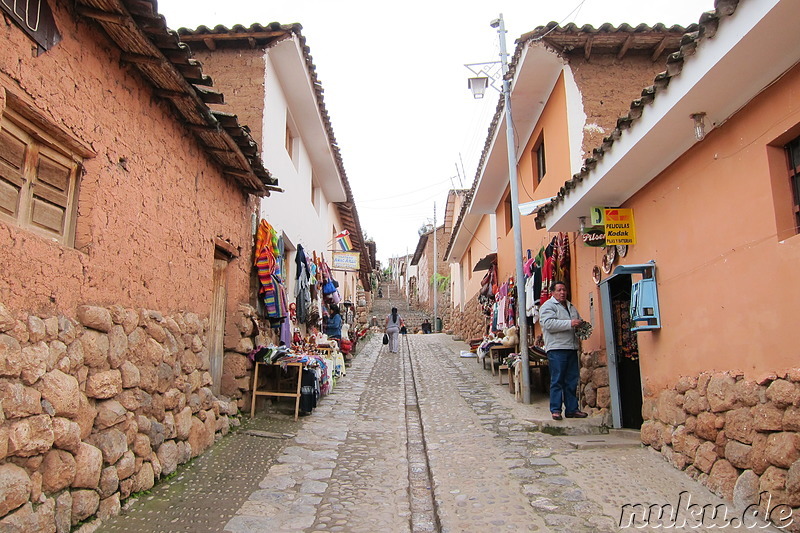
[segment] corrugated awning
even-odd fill
[[[524,216],[533,214],[537,213],[540,208],[544,205],[552,201],[554,197],[550,197],[542,199],[533,201],[520,204],[519,205],[520,214]]]
[[[473,268],[473,272],[475,272],[484,270],[488,270],[492,264],[496,262],[497,254],[495,253],[491,253],[479,260]]]

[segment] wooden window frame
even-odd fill
[[[546,172],[546,162],[544,136],[542,132],[531,150],[531,154],[533,170],[534,185],[541,183],[545,176]]]
[[[0,142],[12,137],[24,145],[24,154],[18,176],[12,176],[12,167],[8,163],[0,172],[8,172],[4,179],[0,174],[0,186],[4,186],[8,201],[14,193],[12,189],[17,188],[16,206],[10,210],[12,200],[5,202],[7,209],[0,209],[0,220],[56,241],[65,246],[74,247],[76,217],[83,159],[69,147],[59,141],[38,123],[33,122],[10,108],[0,109]],[[42,178],[42,163],[48,159],[52,168],[65,170],[65,177],[60,185]],[[44,223],[48,218],[52,221],[57,215],[62,210],[60,228]]]
[[[513,228],[513,218],[512,209],[511,194],[509,193],[504,199],[504,217],[506,229],[507,234],[511,232]]]
[[[792,193],[792,202],[795,227],[795,234],[800,233],[800,135],[786,144],[784,148],[786,154],[788,175]]]

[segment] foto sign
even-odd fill
[[[606,245],[636,245],[636,234],[633,213],[633,209],[611,208],[606,208],[604,211]]]
[[[360,252],[340,252],[334,251],[333,254],[331,267],[333,270],[352,271],[359,271],[360,267]]]

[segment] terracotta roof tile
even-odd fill
[[[301,34],[302,27],[300,23],[286,24],[272,22],[266,25],[255,23],[248,27],[238,24],[230,28],[220,25],[210,28],[201,25],[195,29],[179,28],[177,32],[183,42],[192,44],[201,42],[210,49],[243,47],[248,48],[262,47],[269,48],[294,35],[298,38],[310,79],[314,88],[316,101],[343,185],[347,198],[345,202],[336,203],[338,212],[345,223],[355,247],[362,250],[362,254],[366,259],[370,255],[363,241],[363,234],[352,191],[344,166],[341,151],[338,145],[324,99],[324,89],[316,74],[316,69],[305,36]],[[361,278],[365,288],[369,288],[369,274],[372,269],[371,261],[361,260]]]
[[[246,192],[258,195],[269,195],[269,190],[279,190],[277,181],[270,174],[252,148],[255,143],[248,130],[239,124],[235,116],[214,113],[207,103],[220,103],[223,99],[221,94],[207,88],[214,83],[202,70],[202,65],[192,58],[191,49],[181,42],[177,34],[166,26],[165,18],[157,13],[155,0],[77,0],[77,12],[99,24],[111,41],[122,51],[121,59],[134,66],[153,87],[157,96],[167,100],[210,155],[222,166],[224,172],[238,182]]]
[[[516,39],[516,49],[509,63],[508,79],[513,78],[525,47],[534,42],[542,42],[560,55],[566,55],[583,52],[584,56],[593,53],[614,51],[619,54],[623,46],[627,45],[626,52],[631,50],[652,51],[652,57],[655,61],[664,51],[677,48],[687,31],[697,32],[702,27],[695,24],[686,27],[675,25],[668,27],[661,23],[651,26],[640,24],[634,27],[624,23],[618,27],[606,22],[596,29],[591,25],[578,26],[572,23],[562,26],[555,22],[551,22],[544,26],[540,26]],[[450,254],[458,229],[461,225],[474,195],[476,187],[490,150],[494,134],[501,120],[505,102],[500,98],[494,115],[488,130],[488,135],[481,154],[472,186],[467,194],[454,227],[452,235],[445,251],[445,258]],[[668,84],[668,79],[659,87],[659,79],[647,94],[643,90],[643,99],[638,107],[642,107],[655,97],[656,88],[662,88]],[[609,150],[615,138],[607,137],[602,146],[603,150]],[[627,122],[628,127],[633,119],[629,116]]]
[[[641,117],[644,111],[644,106],[654,101],[660,91],[664,90],[669,84],[671,79],[681,73],[686,60],[694,54],[700,41],[711,38],[716,34],[720,20],[724,17],[732,15],[738,5],[739,0],[716,0],[715,5],[715,10],[703,13],[700,17],[699,24],[690,26],[680,39],[680,49],[668,55],[665,71],[660,73],[655,77],[653,85],[645,88],[642,92],[642,98],[633,101],[630,106],[630,110],[627,115],[618,118],[616,129],[604,139],[600,148],[593,151],[594,158],[601,158],[612,149],[614,144],[633,123]],[[552,211],[553,206],[561,202],[568,192],[562,187],[563,194],[557,195],[554,200],[540,208],[536,216],[536,226],[540,229],[544,227],[544,220],[548,212]],[[586,163],[580,173],[575,176],[588,174]]]

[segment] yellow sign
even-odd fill
[[[633,213],[633,209],[607,208],[604,210],[606,245],[636,245],[636,234]]]
[[[360,252],[340,252],[334,251],[333,254],[331,267],[333,270],[352,271],[358,271],[360,268]]]

